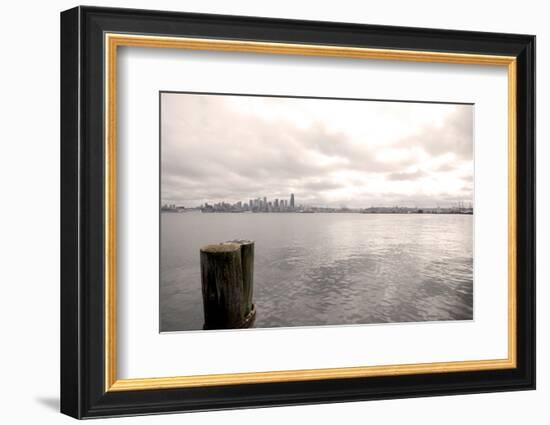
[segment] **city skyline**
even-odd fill
[[[445,213],[451,212],[460,213],[473,213],[473,206],[472,202],[466,203],[458,201],[451,206],[441,207],[439,204],[435,205],[422,207],[406,205],[400,205],[384,206],[376,205],[364,206],[361,208],[350,208],[345,205],[338,207],[333,207],[325,205],[305,205],[295,202],[295,194],[291,193],[288,199],[280,198],[270,198],[266,196],[260,196],[243,201],[229,202],[222,200],[215,202],[207,202],[198,206],[189,206],[164,203],[161,206],[161,211],[168,212],[178,212],[196,210],[203,212],[257,212],[268,213],[309,212],[371,212],[375,213],[394,212],[419,212],[423,213],[428,212],[436,213],[440,212]]]
[[[302,205],[359,208],[372,205],[389,206],[450,206],[473,201],[473,106],[465,105],[257,97],[163,93],[161,99],[161,203],[191,206],[219,202],[233,203],[246,200],[253,194],[269,193],[271,198],[286,199],[289,193],[299,193]]]

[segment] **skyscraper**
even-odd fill
[[[294,195],[295,194],[291,193],[290,200],[290,208],[294,208],[295,206],[295,202]]]

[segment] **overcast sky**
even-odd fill
[[[289,199],[290,193],[295,194],[297,204],[316,206],[337,206],[362,207],[388,205],[419,206],[448,206],[460,201],[473,202],[473,106],[464,105],[432,104],[393,102],[281,98],[163,93],[161,97],[161,202],[193,207],[205,203],[247,201],[251,198],[261,197]]]

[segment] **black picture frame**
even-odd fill
[[[304,404],[535,389],[535,37],[531,35],[505,34],[261,18],[91,7],[78,7],[61,12],[61,412],[76,418],[82,418]],[[517,367],[512,369],[301,381],[113,392],[105,391],[105,325],[104,321],[105,221],[104,104],[104,36],[106,32],[207,38],[355,47],[514,56],[517,61],[517,225]]]

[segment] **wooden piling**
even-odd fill
[[[254,264],[254,241],[246,240],[234,240],[226,242],[227,243],[240,245],[241,251],[241,258],[243,277],[243,289],[245,308],[245,315],[248,315],[253,309],[253,298]]]
[[[208,245],[200,249],[202,287],[205,323],[203,329],[224,329],[247,328],[252,326],[255,318],[255,309],[252,301],[253,283],[254,241],[233,241],[219,244]]]

